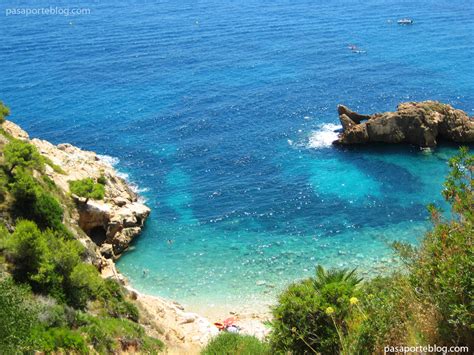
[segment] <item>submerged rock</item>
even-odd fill
[[[334,143],[346,145],[355,144],[361,144],[373,142],[390,143],[407,143],[417,145],[421,147],[435,147],[439,139],[460,143],[474,143],[474,119],[461,110],[456,109],[449,105],[434,101],[425,101],[423,102],[408,102],[399,104],[395,112],[378,113],[371,115],[362,115],[355,112],[342,105],[338,106],[339,117],[343,128],[342,132]]]

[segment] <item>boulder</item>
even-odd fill
[[[449,105],[434,101],[425,101],[423,102],[409,102],[400,104],[395,112],[378,113],[371,115],[362,115],[355,112],[342,105],[338,106],[339,117],[343,128],[342,132],[334,143],[346,145],[353,144],[363,144],[372,142],[389,143],[406,143],[426,147],[435,147],[440,139],[460,143],[474,143],[474,120],[467,115],[464,111],[456,109]]]

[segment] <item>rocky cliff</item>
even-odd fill
[[[70,224],[77,224],[90,238],[97,246],[96,250],[102,256],[108,259],[115,259],[126,249],[134,238],[139,235],[146,219],[150,213],[150,209],[138,200],[138,196],[108,162],[100,158],[96,153],[82,150],[69,144],[54,145],[47,141],[38,139],[30,139],[27,133],[12,122],[6,121],[3,125],[4,131],[19,139],[28,140],[37,147],[38,151],[62,170],[53,169],[50,165],[46,165],[46,173],[64,193],[69,193],[69,181],[83,179],[89,177],[94,178],[105,177],[105,197],[103,201],[89,201],[85,203],[84,199],[73,196],[77,209],[78,216],[71,218]]]
[[[407,143],[417,145],[421,147],[435,147],[440,139],[461,143],[469,143],[474,142],[474,120],[463,111],[456,109],[449,105],[434,101],[425,101],[423,102],[409,102],[399,104],[395,112],[378,113],[371,115],[361,115],[342,105],[338,106],[339,118],[344,129],[334,144],[360,144],[373,142],[390,143]]]

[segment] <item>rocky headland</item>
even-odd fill
[[[364,115],[353,111],[343,105],[338,106],[339,118],[343,128],[342,132],[334,143],[344,145],[374,143],[406,143],[424,147],[435,147],[440,140],[462,143],[474,143],[474,119],[461,110],[456,109],[449,105],[434,101],[425,101],[423,102],[408,102],[399,104],[395,112],[376,113],[371,115]]]

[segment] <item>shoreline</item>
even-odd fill
[[[132,297],[139,305],[141,312],[145,317],[144,325],[150,334],[162,339],[168,344],[168,354],[199,354],[200,350],[208,343],[210,339],[219,334],[219,329],[212,323],[232,317],[235,319],[235,324],[241,328],[240,333],[254,336],[262,340],[269,334],[269,328],[265,326],[265,322],[270,319],[270,313],[263,310],[254,312],[240,312],[237,306],[235,312],[220,308],[209,308],[197,310],[190,306],[186,307],[176,301],[159,296],[143,293],[134,288],[128,279],[119,272],[114,261],[110,260],[107,267],[102,270],[101,276],[105,278],[114,277],[131,293]]]
[[[179,302],[158,296],[146,294],[136,290],[128,279],[117,269],[115,261],[127,250],[131,242],[140,235],[150,211],[139,194],[139,187],[129,181],[126,176],[115,168],[115,161],[113,157],[105,156],[67,144],[54,145],[47,141],[31,137],[21,127],[10,121],[5,121],[3,126],[6,132],[18,139],[25,140],[36,146],[40,153],[62,169],[61,173],[48,166],[46,173],[64,193],[69,193],[69,181],[88,177],[97,178],[104,175],[107,180],[105,201],[90,201],[82,206],[69,217],[69,223],[77,233],[77,238],[86,247],[89,261],[99,268],[101,277],[106,278],[113,277],[130,292],[130,297],[136,301],[142,313],[140,322],[149,334],[166,342],[168,354],[198,354],[211,338],[220,333],[213,323],[230,317],[234,317],[243,334],[253,335],[262,338],[269,332],[263,323],[267,318],[268,312],[231,312],[223,309],[213,310],[200,308],[199,313],[184,308]],[[103,228],[104,235],[112,234],[99,245],[86,233],[98,227]],[[73,195],[76,202],[80,204],[81,200]],[[113,234],[109,233],[112,228]]]

